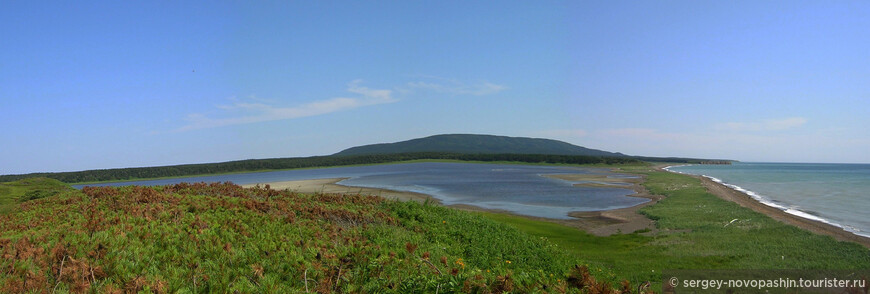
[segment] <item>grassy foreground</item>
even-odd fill
[[[870,269],[870,250],[856,243],[840,242],[828,236],[817,235],[777,221],[706,192],[699,180],[688,176],[651,170],[647,167],[624,167],[627,171],[646,175],[645,186],[654,194],[668,196],[657,204],[643,208],[642,213],[655,220],[659,232],[624,234],[602,237],[595,236],[553,223],[538,221],[510,215],[485,213],[484,216],[513,226],[532,235],[549,239],[563,250],[602,269],[606,277],[626,278],[635,284],[641,281],[652,281],[655,289],[661,289],[661,271],[667,269]]]
[[[353,195],[306,195],[260,188],[245,189],[231,184],[179,184],[161,187],[88,188],[22,203],[11,213],[0,217],[0,292],[116,293],[125,292],[176,293],[237,292],[241,293],[344,292],[442,293],[457,292],[580,292],[600,293],[611,287],[595,281],[587,267],[576,267],[578,260],[545,240],[530,236],[514,228],[480,216],[439,206],[385,200],[377,197]]]
[[[653,290],[661,289],[661,270],[671,269],[870,269],[870,251],[862,246],[806,232],[707,193],[696,178],[637,167],[621,167],[646,176],[645,186],[653,193],[668,197],[640,211],[657,222],[658,231],[598,237],[562,225],[503,214],[471,213],[436,206],[355,195],[308,195],[257,188],[245,189],[229,184],[183,184],[161,187],[88,188],[80,192],[46,179],[0,184],[0,199],[10,212],[0,216],[0,292],[116,293],[123,292],[165,293],[238,292],[242,293],[329,292],[546,292],[617,293],[612,284],[625,293],[633,287],[620,285],[625,278],[634,286],[650,280]]]

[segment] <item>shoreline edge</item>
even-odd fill
[[[731,187],[720,180],[706,175],[696,175],[669,170],[675,166],[660,166],[655,168],[657,170],[693,177],[699,179],[708,192],[722,199],[733,202],[741,206],[763,214],[776,220],[817,234],[830,236],[839,241],[846,241],[858,243],[865,247],[870,248],[870,237],[869,237],[849,231],[840,225],[827,222],[820,218],[816,219],[804,217],[787,211],[780,206],[772,206],[753,197],[749,194]]]

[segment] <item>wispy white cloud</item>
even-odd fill
[[[505,90],[506,86],[485,82],[474,84],[467,84],[457,80],[434,77],[423,77],[429,81],[408,82],[405,86],[392,89],[374,89],[362,86],[362,80],[354,80],[348,84],[347,91],[355,97],[339,97],[311,102],[299,105],[286,107],[280,106],[272,99],[266,99],[251,97],[241,99],[234,97],[230,98],[231,104],[215,106],[223,112],[216,115],[207,115],[199,113],[190,114],[185,118],[187,124],[172,131],[178,132],[235,125],[309,117],[373,105],[390,103],[398,101],[394,96],[394,92],[403,95],[413,94],[417,90],[423,90],[454,95],[471,95],[480,96],[493,94]]]
[[[426,90],[433,91],[439,93],[454,95],[468,95],[481,96],[494,94],[508,89],[508,87],[488,82],[482,82],[474,84],[467,84],[457,80],[437,77],[426,77],[431,81],[417,81],[407,83],[406,88],[401,91]]]
[[[807,119],[802,117],[790,117],[792,118],[776,119],[771,119],[754,122],[731,122],[718,124],[714,126],[715,129],[721,131],[733,131],[737,132],[748,131],[752,132],[759,131],[780,131],[799,127],[807,123]]]
[[[202,114],[191,114],[186,118],[188,124],[174,131],[180,132],[201,129],[261,122],[292,119],[320,115],[372,105],[390,103],[399,101],[392,97],[392,91],[383,89],[373,89],[361,86],[362,80],[356,80],[349,83],[347,91],[360,96],[351,98],[341,97],[317,101],[290,107],[281,107],[259,102],[255,103],[237,102],[230,105],[221,105],[217,107],[234,116],[217,118],[208,117]]]
[[[358,79],[350,83],[347,91],[353,93],[360,94],[368,98],[383,102],[393,102],[397,101],[392,98],[392,91],[384,89],[372,89],[365,87],[358,86],[362,83],[362,80]]]

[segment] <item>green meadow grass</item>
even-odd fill
[[[57,180],[45,178],[29,178],[17,181],[0,183],[0,214],[4,214],[14,210],[14,207],[18,202],[51,196],[61,192],[71,190],[68,185]]]
[[[660,289],[661,278],[660,271],[668,269],[870,269],[870,250],[856,243],[835,241],[832,237],[814,234],[777,221],[706,192],[698,179],[688,176],[651,170],[647,167],[622,167],[625,171],[646,175],[645,185],[651,193],[667,197],[658,203],[644,208],[640,211],[657,222],[658,233],[638,233],[613,235],[608,237],[599,237],[554,223],[530,220],[522,217],[501,214],[483,213],[485,217],[509,224],[531,235],[546,238],[563,250],[591,264],[604,269],[605,277],[625,278],[633,282],[650,281]]]

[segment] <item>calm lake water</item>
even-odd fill
[[[870,164],[819,164],[797,163],[735,163],[731,165],[698,165],[671,167],[670,170],[684,173],[708,176],[749,195],[762,203],[778,208],[795,215],[836,225],[857,234],[870,237]]]
[[[185,182],[232,182],[240,185],[257,183],[326,178],[349,178],[338,183],[345,185],[416,192],[431,195],[446,205],[467,204],[490,209],[499,209],[525,215],[561,219],[569,219],[568,213],[572,211],[595,211],[629,207],[649,201],[643,198],[627,197],[635,191],[621,188],[573,187],[573,182],[541,176],[548,174],[598,174],[607,173],[605,169],[545,166],[455,163],[436,163],[433,162],[293,170],[169,179],[95,184],[89,186],[164,185]],[[80,188],[85,185],[76,185]]]

